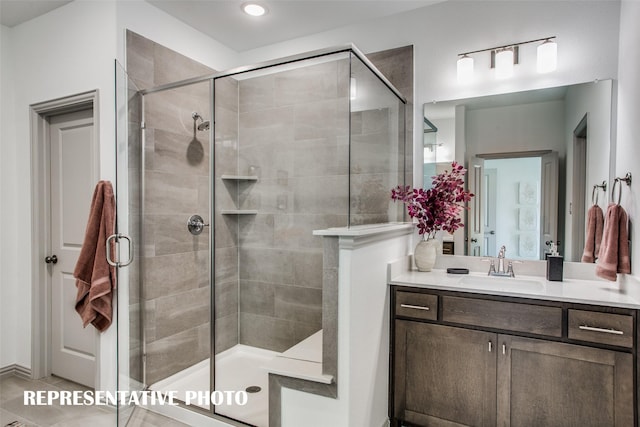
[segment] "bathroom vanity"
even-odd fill
[[[493,279],[482,275],[458,276],[435,270],[430,273],[409,272],[391,277],[391,336],[390,413],[391,425],[442,426],[630,426],[637,425],[637,324],[639,304],[637,298],[617,291],[614,284],[599,281],[567,280],[563,282],[548,282],[541,278]]]

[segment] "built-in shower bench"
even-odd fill
[[[326,384],[331,384],[333,381],[333,375],[324,374],[322,370],[322,346],[323,336],[322,329],[269,361],[263,368],[270,373]]]
[[[283,353],[275,363],[286,369],[269,372],[269,427],[280,427],[285,419],[287,425],[339,426],[382,426],[388,422],[389,306],[389,290],[387,284],[387,263],[407,256],[412,246],[413,225],[397,223],[326,229],[314,231],[314,235],[323,237],[323,311],[321,336],[313,336]],[[291,372],[298,361],[303,362],[297,375]],[[310,413],[314,413],[313,420],[308,419]]]

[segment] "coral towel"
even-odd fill
[[[106,330],[112,322],[112,305],[113,291],[116,285],[115,269],[107,263],[106,254],[106,240],[115,230],[115,200],[112,186],[109,181],[100,181],[97,185],[94,192],[83,245],[74,272],[76,280],[77,294],[75,307],[80,316],[85,327],[90,323],[101,332]]]
[[[620,205],[614,204],[610,204],[607,210],[603,235],[598,261],[596,268],[596,274],[600,277],[612,281],[617,280],[617,273],[631,273],[628,236],[628,217],[626,212]]]
[[[598,205],[594,205],[587,211],[587,224],[585,245],[581,261],[587,263],[594,263],[599,254],[603,234],[604,218],[602,209]]]

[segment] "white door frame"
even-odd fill
[[[56,115],[92,108],[94,124],[94,134],[91,159],[95,183],[99,178],[99,130],[98,89],[91,91],[30,105],[31,173],[31,229],[32,249],[31,253],[32,281],[32,298],[31,319],[32,325],[31,348],[31,377],[37,379],[51,374],[51,343],[50,339],[51,325],[51,290],[47,285],[47,270],[43,259],[48,255],[46,252],[50,246],[50,188],[49,184],[50,166],[48,161],[50,157],[49,118]],[[96,376],[100,369],[99,348],[96,348]],[[99,340],[96,340],[96,347],[99,347]]]

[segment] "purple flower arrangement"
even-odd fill
[[[409,186],[398,186],[391,190],[391,200],[400,201],[406,205],[409,216],[418,220],[417,226],[420,234],[425,236],[432,239],[437,231],[442,230],[452,233],[463,225],[459,213],[466,208],[465,203],[469,202],[474,195],[464,189],[464,182],[463,178],[467,171],[463,166],[453,161],[451,171],[446,171],[433,177],[432,188],[425,190],[421,188],[413,189]]]

